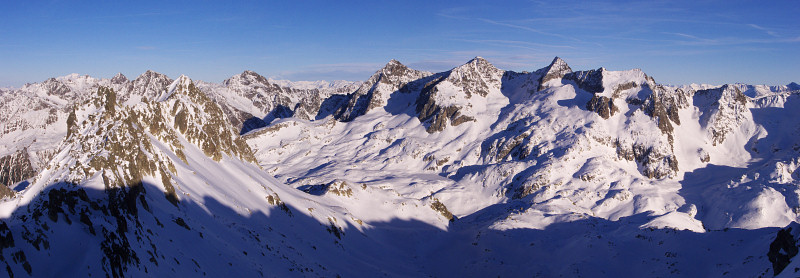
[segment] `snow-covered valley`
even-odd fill
[[[560,58],[532,73],[505,71],[478,57],[448,71],[436,73],[414,70],[393,59],[364,82],[276,82],[249,70],[217,84],[148,72],[131,81],[121,74],[107,80],[73,74],[0,92],[0,219],[0,258],[9,276],[194,276],[284,277],[288,276],[357,277],[393,276],[676,277],[769,277],[788,265],[781,275],[796,275],[798,227],[780,246],[775,243],[780,230],[798,219],[800,211],[800,117],[800,85],[770,86],[741,84],[666,86],[640,70],[610,71],[603,68],[575,72]]]

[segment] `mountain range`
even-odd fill
[[[632,276],[745,277],[781,275],[792,278],[800,269],[800,260],[791,260],[798,252],[800,187],[800,84],[777,86],[735,84],[674,86],[661,84],[640,70],[612,71],[602,68],[576,72],[558,56],[546,67],[528,72],[503,71],[479,56],[453,69],[437,73],[414,70],[393,59],[363,82],[294,82],[269,79],[249,70],[216,84],[148,71],[131,81],[121,73],[107,80],[73,74],[15,88],[0,89],[0,238],[0,260],[9,276],[242,276],[247,277],[334,276],[460,276],[609,277]]]

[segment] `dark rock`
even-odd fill
[[[351,121],[357,117],[365,114],[371,110],[386,105],[383,99],[393,92],[398,91],[405,87],[408,83],[420,79],[430,74],[428,73],[411,69],[396,60],[392,59],[389,63],[375,73],[353,93],[348,94],[346,103],[338,108],[334,113],[334,117],[339,120],[344,122]]]
[[[573,81],[577,84],[579,88],[587,92],[595,94],[600,93],[604,91],[603,82],[603,72],[605,71],[604,67],[596,70],[573,72],[564,75],[564,79]]]
[[[620,110],[615,106],[612,99],[604,96],[594,95],[590,101],[586,105],[587,110],[593,111],[598,113],[603,119],[607,119],[612,116]]]
[[[14,153],[0,158],[0,198],[12,196],[16,193],[8,187],[9,186],[32,177],[36,175],[36,171],[31,163],[27,148],[25,148]]]
[[[787,228],[779,230],[776,237],[770,245],[767,255],[769,260],[772,264],[774,273],[776,276],[783,271],[790,262],[790,260],[798,254],[797,240],[792,235],[792,227],[787,227]]]

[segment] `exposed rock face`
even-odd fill
[[[624,84],[615,88],[615,94],[612,94],[611,97],[601,95],[606,89],[603,87],[604,67],[596,70],[582,71],[568,73],[563,76],[563,79],[572,81],[576,83],[580,89],[593,94],[592,98],[586,105],[586,109],[595,112],[604,119],[607,119],[619,111],[619,108],[614,104],[614,100],[617,96],[617,92],[632,88],[629,84],[636,84],[634,83]]]
[[[612,99],[604,96],[594,95],[590,101],[586,105],[587,110],[594,111],[598,113],[603,119],[607,119],[612,116],[620,110],[615,106]]]
[[[166,194],[170,200],[177,201],[170,179],[170,169],[174,170],[174,166],[164,154],[155,151],[145,130],[148,126],[154,131],[164,124],[163,117],[145,117],[144,111],[138,112],[129,107],[119,106],[116,101],[116,94],[111,88],[99,87],[94,98],[70,112],[71,121],[68,121],[68,134],[61,147],[60,158],[53,167],[65,167],[69,171],[62,176],[54,178],[53,182],[65,181],[78,183],[99,173],[107,189],[126,187],[141,183],[143,176],[159,176],[164,183]],[[169,134],[164,134],[165,130],[159,133],[153,135],[170,138]],[[153,115],[161,111],[152,110],[146,113]],[[64,157],[70,157],[77,161],[73,163]],[[175,148],[175,152],[179,153],[180,149]],[[68,165],[61,165],[61,163],[71,163]]]
[[[46,164],[55,152],[59,141],[64,137],[64,124],[73,101],[81,101],[87,98],[89,94],[70,84],[70,80],[51,78],[41,83],[27,84],[19,89],[7,91],[0,96],[0,130],[0,141],[9,143],[0,143],[0,157],[5,157],[4,176],[7,180],[1,181],[8,185],[32,177],[31,173],[40,169]],[[82,81],[93,81],[90,79]]]
[[[393,59],[374,74],[354,92],[347,95],[347,100],[346,104],[337,109],[334,116],[341,121],[351,121],[356,117],[363,115],[373,109],[385,106],[390,94],[399,90],[403,89],[403,92],[418,91],[418,89],[404,87],[411,82],[425,77],[430,75],[430,73],[411,69],[396,60]]]
[[[131,82],[121,83],[122,87],[118,93],[120,103],[126,103],[131,99],[131,103],[135,103],[144,98],[151,100],[157,97],[167,89],[167,86],[173,82],[173,80],[163,74],[149,70],[139,76]],[[117,82],[122,79],[117,78]]]
[[[48,95],[62,96],[61,97],[69,95],[73,91],[69,87],[54,78],[51,78],[40,84],[46,91]]]
[[[218,161],[224,154],[245,161],[255,161],[248,145],[242,140],[225,119],[221,109],[193,85],[192,81],[185,76],[181,76],[158,101],[154,100],[132,107],[117,105],[115,92],[111,88],[100,87],[93,98],[71,112],[68,122],[68,134],[61,147],[59,163],[71,163],[65,156],[74,158],[78,162],[67,165],[53,165],[53,167],[68,167],[69,171],[63,176],[58,177],[53,182],[64,181],[76,183],[100,173],[107,188],[119,188],[141,183],[143,177],[148,176],[156,177],[161,179],[167,198],[175,204],[177,200],[171,176],[175,174],[175,165],[165,152],[154,147],[149,136],[152,136],[165,143],[174,154],[185,163],[189,163],[184,154],[184,147],[178,139],[178,132],[204,152],[206,156]]]
[[[199,146],[207,156],[217,161],[222,158],[223,153],[246,161],[255,162],[249,147],[238,135],[238,133],[232,130],[228,122],[224,120],[225,116],[221,109],[207,96],[194,86],[193,82],[187,77],[182,76],[170,86],[174,90],[164,104],[168,105],[170,115],[174,117],[174,126],[191,142]]]
[[[416,108],[419,120],[428,123],[427,132],[432,133],[444,130],[449,125],[456,126],[469,121],[474,121],[474,118],[461,114],[461,108],[457,106],[449,106],[443,107],[436,104],[436,94],[438,91],[436,85],[441,79],[440,77],[439,79],[435,79],[424,87],[416,103]]]
[[[482,57],[476,57],[465,64],[449,71],[443,81],[447,81],[462,89],[468,99],[472,98],[474,94],[485,98],[491,90],[500,88],[500,84],[504,71],[495,67]]]
[[[121,73],[118,73],[118,74],[111,78],[111,84],[115,84],[119,85],[120,84],[124,84],[128,82],[129,81],[128,78]]]
[[[521,119],[509,124],[502,133],[506,136],[499,136],[493,140],[487,140],[482,143],[481,148],[481,155],[488,158],[492,162],[497,161],[497,162],[515,159],[516,160],[525,160],[530,155],[539,155],[542,153],[536,153],[535,150],[536,139],[531,136],[539,131],[535,127],[535,123],[529,119]]]
[[[18,182],[35,176],[37,172],[35,170],[31,162],[27,149],[22,149],[13,154],[2,157],[0,157],[0,186],[10,186]]]
[[[673,152],[671,145],[660,145],[650,146],[642,144],[634,144],[630,145],[621,143],[619,141],[615,144],[617,148],[617,155],[621,158],[631,161],[635,161],[642,166],[642,174],[647,177],[653,179],[659,179],[673,176],[679,171],[678,162]]]
[[[449,221],[452,222],[456,220],[456,218],[447,208],[441,201],[435,198],[432,198],[431,201],[430,207],[434,210],[438,212]]]
[[[698,107],[702,112],[701,119],[701,123],[708,131],[709,138],[714,145],[722,143],[725,139],[727,134],[737,128],[749,117],[751,117],[750,112],[747,108],[748,99],[738,88],[729,85],[725,85],[719,88],[697,91],[694,95],[694,105]]]
[[[572,70],[565,61],[556,56],[549,66],[548,66],[536,72],[542,77],[539,80],[539,85],[538,90],[540,91],[546,89],[545,83],[551,80],[558,79],[563,77],[567,74],[572,72]]]
[[[639,84],[633,81],[631,81],[626,83],[618,85],[614,90],[613,95],[612,93],[612,98],[618,98],[623,91],[636,88],[639,87]]]
[[[603,72],[605,71],[604,67],[596,70],[573,72],[563,75],[564,79],[573,81],[577,84],[579,88],[585,91],[595,94],[600,93],[604,91],[603,82]]]
[[[492,91],[500,91],[504,71],[496,68],[483,58],[477,57],[463,65],[446,72],[432,76],[429,80],[420,81],[425,83],[416,102],[416,110],[420,121],[427,124],[427,132],[432,133],[444,130],[448,124],[452,126],[457,126],[463,123],[476,120],[473,116],[463,114],[463,110],[472,107],[471,101],[481,101],[474,98],[485,98]]]
[[[316,89],[311,89],[286,87],[271,82],[266,78],[249,70],[223,81],[223,87],[214,84],[202,83],[199,86],[202,91],[219,104],[229,122],[239,129],[242,134],[254,129],[263,127],[276,118],[293,117],[310,120],[315,119],[318,115],[325,99],[329,97],[329,92]]]
[[[645,84],[645,87],[653,91],[650,95],[644,102],[642,106],[643,111],[657,122],[660,130],[669,137],[671,143],[673,140],[673,132],[674,128],[672,122],[680,126],[680,119],[678,113],[679,109],[688,107],[686,96],[682,90],[668,91],[661,85],[653,85]]]

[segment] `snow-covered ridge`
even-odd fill
[[[55,78],[1,94],[0,111],[14,117],[0,120],[2,151],[9,156],[14,180],[34,169],[34,176],[12,184],[0,204],[0,239],[15,245],[0,247],[0,255],[17,258],[6,263],[13,274],[93,276],[199,275],[280,276],[493,276],[573,276],[577,273],[595,273],[600,276],[720,276],[730,272],[752,277],[777,268],[763,255],[778,229],[799,218],[800,119],[794,116],[800,97],[797,84],[770,87],[733,84],[722,86],[663,86],[642,71],[574,70],[560,57],[544,68],[521,73],[498,69],[485,59],[478,57],[441,74],[414,70],[393,59],[362,83],[296,83],[271,80],[248,70],[217,84],[192,80],[184,74],[174,80],[150,70],[131,81],[121,74],[106,80],[77,75]],[[61,259],[66,252],[82,254],[80,263]]]

